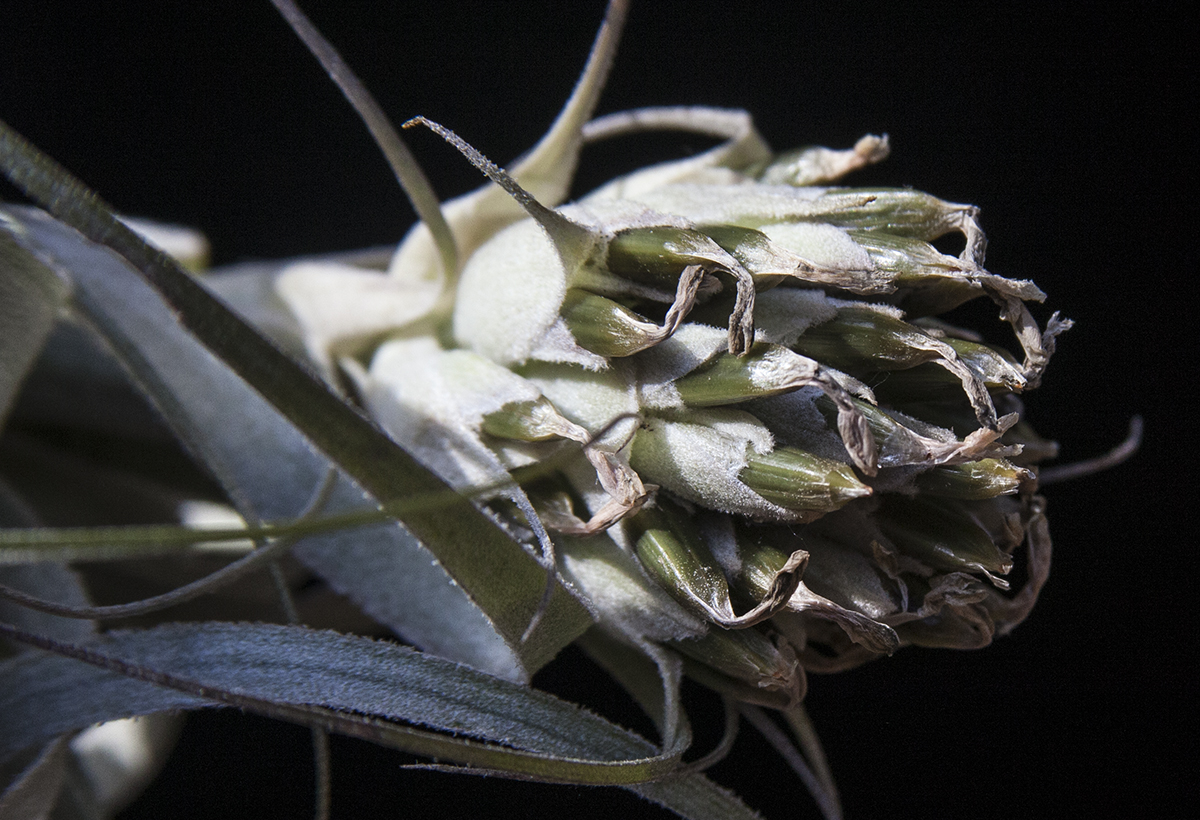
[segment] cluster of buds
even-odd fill
[[[579,131],[583,139],[669,126],[729,137],[706,154],[622,176],[572,205],[550,208],[448,130],[424,120],[512,197],[504,207],[447,209],[466,261],[441,277],[427,230],[414,231],[384,275],[304,263],[283,274],[278,290],[309,332],[309,348],[317,362],[348,375],[362,404],[397,441],[456,488],[473,494],[582,596],[604,631],[653,655],[665,646],[679,652],[692,676],[746,701],[785,708],[803,697],[805,670],[837,671],[908,645],[973,648],[1014,627],[1027,615],[1049,570],[1049,544],[1035,466],[1055,450],[1023,421],[1019,394],[1038,385],[1065,321],[1054,315],[1042,331],[1026,306],[1045,297],[1032,282],[1007,279],[983,269],[985,242],[975,209],[914,190],[831,187],[840,177],[888,155],[887,137],[866,136],[848,151],[813,148],[773,156],[742,112],[663,108],[604,118]],[[1020,357],[938,317],[979,296],[994,302],[1020,344]],[[933,242],[957,232],[965,248],[956,256],[943,253]],[[1019,585],[1008,580],[1021,546],[1027,553]],[[339,338],[330,308],[354,328]]]

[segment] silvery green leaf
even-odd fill
[[[540,692],[390,643],[298,627],[211,623],[169,625],[143,631],[116,631],[76,649],[90,652],[90,661],[157,678],[179,688],[165,688],[62,655],[33,652],[0,664],[0,758],[55,734],[105,719],[172,709],[195,709],[224,703],[350,732],[360,729],[377,742],[493,770],[543,779],[630,786],[645,796],[696,820],[755,816],[734,798],[695,773],[651,784],[642,781],[671,773],[682,747],[659,752],[652,744],[586,711]],[[489,745],[378,721],[397,720],[505,746]],[[348,713],[372,716],[366,722]],[[196,695],[201,690],[216,701]]]
[[[533,559],[460,497],[449,498],[444,485],[201,290],[186,276],[159,260],[154,287],[112,253],[87,242],[66,227],[30,209],[10,209],[23,226],[22,240],[55,260],[59,270],[75,279],[77,305],[103,333],[188,447],[210,467],[248,518],[283,519],[297,515],[330,468],[344,471],[328,508],[333,512],[418,493],[437,493],[459,511],[421,511],[408,518],[440,554],[440,567],[406,529],[388,524],[350,535],[313,540],[296,553],[372,614],[419,644],[513,679],[524,679],[583,628],[585,612],[560,588],[541,631],[523,644],[519,640],[535,612],[546,578]],[[213,346],[232,366],[232,370],[197,340],[197,335]],[[502,564],[511,575],[498,576],[494,568]],[[259,384],[269,397],[251,388],[247,382]],[[155,286],[169,293],[164,302]]]
[[[67,427],[121,437],[139,442],[160,441],[170,436],[169,432],[156,412],[150,408],[138,390],[130,384],[126,374],[91,331],[68,318],[55,325],[13,409],[11,421],[33,421],[39,424]]]
[[[22,755],[8,761],[4,768],[5,774],[21,763],[28,763],[13,781],[1,774],[0,820],[17,820],[53,816],[57,818],[106,818],[138,796],[159,769],[178,738],[180,723],[178,716],[162,714],[144,718],[136,725],[121,721],[94,726],[69,739],[66,735],[50,740],[31,763]],[[46,600],[74,606],[85,606],[91,603],[76,571],[62,565],[43,562],[29,565],[0,566],[0,585]],[[0,621],[26,631],[66,642],[92,640],[96,633],[93,621],[52,615],[0,598]],[[0,509],[0,526],[28,525],[35,522],[31,510],[19,510],[12,503]],[[11,648],[30,656],[40,654],[23,646],[6,642],[0,650]]]

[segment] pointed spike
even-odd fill
[[[470,163],[512,197],[551,237],[560,254],[569,258],[583,259],[595,244],[597,237],[593,232],[545,206],[515,181],[511,176],[451,130],[422,116],[417,116],[405,122],[402,127],[406,129],[419,125],[425,126],[458,150]]]
[[[917,485],[921,492],[940,497],[964,500],[980,500],[1000,495],[1012,495],[1025,486],[1031,486],[1035,480],[1033,474],[1028,470],[1001,459],[981,459],[959,465],[939,466],[918,476]]]

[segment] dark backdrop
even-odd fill
[[[1184,304],[1194,301],[1193,148],[1181,124],[1195,97],[1193,53],[1168,46],[1180,24],[1152,4],[1089,9],[848,8],[842,3],[817,4],[635,3],[602,112],[650,104],[706,104],[749,109],[776,148],[814,142],[843,148],[868,131],[890,133],[895,155],[855,183],[916,186],[951,200],[979,204],[990,240],[988,268],[1005,276],[1035,279],[1050,295],[1048,306],[1076,319],[1029,410],[1040,431],[1061,441],[1067,460],[1097,455],[1123,437],[1131,414],[1144,414],[1148,431],[1142,453],[1118,470],[1047,489],[1056,553],[1052,577],[1030,621],[988,649],[970,653],[909,649],[853,673],[811,679],[808,705],[825,741],[850,817],[1160,816],[1181,811],[1195,728],[1192,592],[1196,584],[1195,535],[1184,529],[1183,495],[1193,493],[1195,344]],[[266,2],[5,2],[0,14],[0,115],[126,211],[200,227],[213,239],[217,263],[394,243],[413,215],[355,116]],[[501,164],[534,144],[571,88],[602,14],[603,3],[310,2],[304,5],[398,122],[420,113],[447,124]],[[167,774],[128,817],[307,815],[310,789],[307,733],[230,713],[194,720]],[[412,799],[423,815],[443,800],[447,816],[553,818],[559,812],[652,815],[654,810],[622,792],[541,786],[399,771],[400,758],[353,742],[335,742],[335,816],[400,815]],[[731,760],[712,773],[772,818],[816,815],[794,779],[746,732]],[[707,145],[685,138],[588,150],[578,194],[616,172]],[[480,182],[468,165],[429,134],[414,134],[412,144],[443,196],[459,194]],[[567,696],[589,697],[598,673],[570,653],[537,681]]]

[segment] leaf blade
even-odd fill
[[[323,384],[264,339],[169,260],[154,251],[117,221],[98,198],[12,131],[0,123],[0,156],[11,179],[80,228],[94,241],[115,243],[145,282],[158,293],[181,327],[227,364],[290,422],[316,450],[326,454],[377,501],[421,493],[450,493],[449,488],[330,391]],[[585,627],[590,619],[582,605],[560,586],[550,601],[548,616],[526,642],[521,639],[537,608],[545,581],[545,572],[530,555],[491,522],[464,497],[449,502],[453,510],[415,510],[404,515],[405,527],[436,554],[441,564],[486,615],[511,652],[521,660],[517,676],[528,676]],[[25,211],[13,210],[24,217],[23,225],[53,232],[52,224]],[[155,392],[160,402],[170,401],[171,391],[159,384]],[[339,566],[334,560],[322,563],[328,572]],[[86,248],[93,260],[106,252]],[[135,346],[127,345],[123,353],[132,357]],[[140,374],[155,374],[153,367],[143,367]]]

